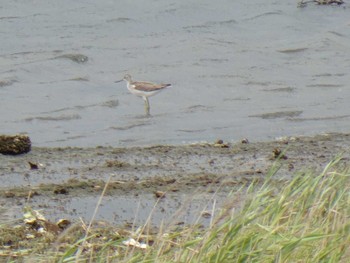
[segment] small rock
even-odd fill
[[[212,216],[210,212],[208,211],[203,211],[201,214],[202,217],[206,218],[210,218]]]
[[[30,164],[30,169],[33,170],[37,170],[39,168],[38,164],[28,161],[29,166]]]
[[[62,187],[59,187],[54,190],[54,194],[66,194],[64,195],[68,194],[68,190],[67,189]]]
[[[66,229],[71,223],[72,222],[66,219],[61,219],[55,224],[61,229]]]
[[[294,169],[294,166],[291,162],[288,166],[288,170],[290,171]]]
[[[225,142],[221,139],[218,139],[216,142],[215,140],[214,147],[225,148],[229,148],[229,147],[228,143],[223,143]]]
[[[277,159],[279,158],[285,160],[289,158],[285,155],[281,153],[283,152],[278,148],[275,148],[273,151],[273,159]]]
[[[218,139],[214,144],[223,144],[224,143],[222,139]]]
[[[157,198],[164,198],[166,193],[162,191],[157,191],[154,193]]]
[[[62,55],[55,58],[64,58],[69,59],[74,62],[79,63],[86,63],[88,61],[88,57],[82,54],[66,54]]]
[[[241,141],[242,144],[248,144],[249,142],[250,141],[246,138],[243,138]]]

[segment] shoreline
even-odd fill
[[[263,180],[278,157],[280,168],[275,176],[276,180],[289,179],[297,172],[307,169],[312,169],[319,173],[335,156],[343,153],[343,163],[349,163],[350,134],[333,133],[308,137],[289,137],[277,141],[249,143],[245,141],[234,144],[227,144],[221,141],[214,143],[206,143],[176,146],[166,145],[121,148],[105,147],[85,148],[71,147],[57,148],[33,147],[30,153],[18,156],[10,156],[2,155],[0,159],[2,186],[0,190],[0,201],[9,209],[1,213],[0,217],[8,219],[20,217],[24,203],[35,209],[44,208],[47,218],[54,221],[64,217],[74,221],[80,217],[88,221],[106,181],[110,180],[104,204],[105,214],[97,217],[113,224],[122,224],[134,221],[136,205],[140,204],[146,207],[137,214],[141,223],[148,216],[160,193],[166,193],[160,204],[162,212],[155,213],[154,220],[156,224],[174,214],[181,205],[197,193],[200,201],[194,203],[195,210],[200,211],[204,203],[216,197],[220,205],[231,191],[254,180]],[[108,210],[115,211],[111,214]]]

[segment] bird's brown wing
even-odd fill
[[[134,85],[136,90],[140,90],[148,92],[157,91],[155,90],[160,90],[167,87],[171,85],[172,84],[157,84],[146,82],[133,82],[132,85]]]

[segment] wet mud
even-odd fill
[[[32,151],[27,154],[16,156],[0,155],[0,177],[1,181],[0,196],[1,211],[0,216],[4,222],[23,217],[23,208],[27,206],[40,210],[49,220],[56,221],[63,218],[76,221],[80,218],[89,222],[104,187],[108,181],[108,186],[95,220],[104,220],[116,225],[129,224],[143,224],[151,214],[154,225],[163,221],[175,220],[179,223],[188,223],[199,222],[205,224],[211,217],[204,216],[214,203],[219,207],[227,202],[231,193],[253,181],[262,182],[274,164],[278,164],[278,172],[274,175],[276,180],[286,180],[296,173],[311,170],[322,171],[329,161],[342,153],[342,164],[347,165],[349,161],[350,134],[325,134],[312,137],[288,137],[268,142],[250,142],[246,139],[231,145],[220,140],[214,142],[179,146],[161,145],[146,147],[114,148],[110,147],[80,148],[42,148],[32,147]],[[240,200],[230,201],[239,204]],[[176,213],[181,210],[181,217]]]

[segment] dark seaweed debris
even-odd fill
[[[0,135],[0,152],[1,154],[12,155],[16,155],[26,153],[30,151],[31,149],[31,141],[29,137],[25,135],[15,135],[11,136],[7,135]]]

